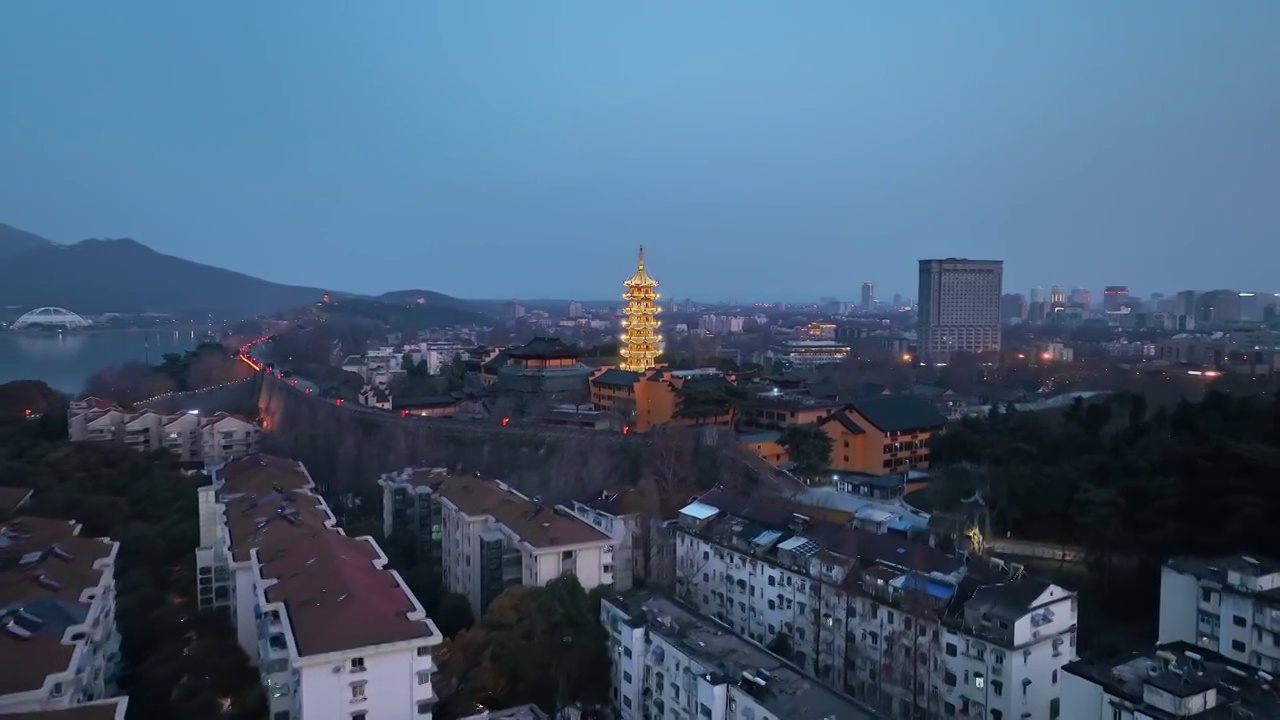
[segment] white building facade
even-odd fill
[[[889,717],[911,717],[913,706],[942,714],[1003,720],[1058,717],[1060,705],[1060,669],[1074,657],[1077,608],[1075,595],[1058,586],[1026,577],[1019,570],[962,561],[892,534],[879,535],[832,523],[817,522],[716,490],[682,510],[676,531],[676,593],[688,604],[746,637],[785,656],[809,674],[879,709]]]
[[[616,716],[622,720],[641,720],[645,718],[684,718],[704,720],[869,720],[873,716],[856,703],[814,683],[768,652],[734,635],[726,634],[718,624],[694,614],[665,596],[645,591],[612,597],[601,603],[601,622],[608,631],[613,662],[612,698]]]
[[[444,639],[397,572],[386,568],[387,558],[372,538],[347,538],[300,463],[258,455],[232,462],[216,471],[214,486],[200,489],[201,547],[196,551],[200,607],[225,610],[234,620],[241,645],[259,668],[270,702],[270,720],[375,720],[379,718],[432,718],[437,700],[431,678],[437,669],[430,652]]]
[[[1182,558],[1171,560],[1162,568],[1158,640],[1160,644],[1182,641],[1220,654],[1226,658],[1271,673],[1280,674],[1280,563],[1273,560],[1236,555],[1213,558]]]
[[[574,574],[586,591],[615,581],[615,539],[587,523],[562,506],[546,506],[539,500],[526,497],[500,481],[464,476],[448,476],[432,489],[440,505],[442,573],[446,589],[469,598],[476,618],[505,589],[514,585],[541,587],[566,574]]]

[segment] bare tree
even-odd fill
[[[676,593],[678,597],[691,605],[698,606],[694,601],[695,595],[694,590],[699,581],[699,577],[710,562],[710,556],[708,551],[700,549],[700,543],[694,538],[688,535],[689,540],[682,547],[677,535],[676,580]]]

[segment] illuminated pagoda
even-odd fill
[[[644,251],[642,246],[639,251],[638,268],[634,275],[624,283],[627,292],[622,296],[627,302],[622,323],[623,332],[620,337],[622,361],[618,366],[621,370],[639,372],[655,367],[662,339],[658,332],[661,323],[656,318],[660,310],[656,303],[659,296],[656,290],[658,283],[645,271]]]

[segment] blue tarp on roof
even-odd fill
[[[779,539],[783,533],[779,531],[767,530],[757,535],[752,541],[753,544],[761,547],[765,547]]]
[[[946,601],[951,599],[955,592],[955,587],[920,575],[909,574],[902,577],[902,585],[904,589],[922,590],[929,596]]]

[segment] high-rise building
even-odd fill
[[[949,258],[920,260],[918,324],[920,354],[930,361],[945,361],[952,352],[980,353],[999,350],[1001,346],[1001,307],[1003,262]]]
[[[1186,316],[1193,317],[1196,315],[1197,301],[1197,292],[1193,290],[1185,290],[1177,293],[1177,313]]]
[[[657,304],[659,296],[656,290],[658,282],[648,275],[645,268],[644,249],[640,247],[637,270],[624,284],[626,291],[623,297],[627,302],[624,312],[621,355],[623,359],[619,366],[622,370],[642,372],[655,366],[660,350],[661,338],[658,332],[661,323],[656,319],[660,309]]]
[[[581,302],[575,301],[571,301],[568,306],[568,318],[580,318],[585,316],[584,306]]]
[[[1003,321],[1007,323],[1016,323],[1026,318],[1027,305],[1024,297],[1020,294],[1004,294],[1001,299],[1001,316]]]
[[[874,287],[874,283],[870,281],[862,283],[861,294],[861,307],[864,312],[872,312],[875,300]]]
[[[1117,313],[1122,312],[1129,299],[1129,291],[1127,286],[1109,286],[1104,289],[1104,311],[1110,313]]]
[[[1073,288],[1068,298],[1068,303],[1070,307],[1088,309],[1091,303],[1091,295],[1090,291],[1084,288],[1078,286]]]
[[[1066,296],[1064,290],[1059,286],[1053,286],[1051,289],[1049,303],[1051,311],[1057,312],[1066,309]]]
[[[1029,303],[1041,303],[1045,301],[1045,297],[1044,288],[1040,286],[1031,288],[1029,296]]]

